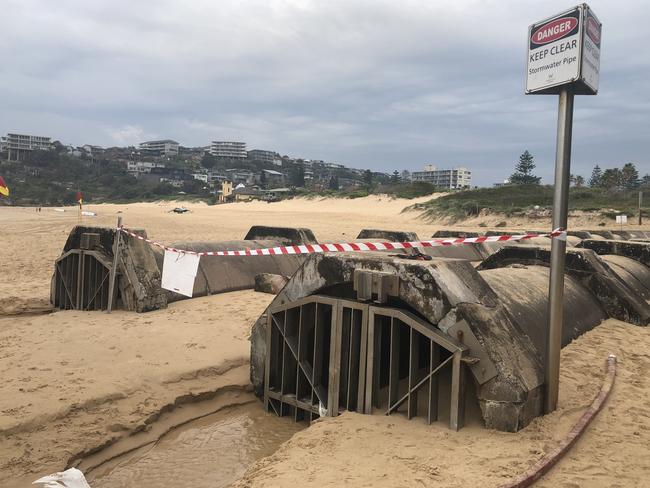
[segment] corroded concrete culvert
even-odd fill
[[[51,301],[57,308],[90,310],[106,309],[109,301],[108,292],[108,276],[113,265],[114,247],[117,231],[110,228],[83,226],[76,226],[69,235],[62,256],[57,260],[51,288]],[[122,232],[117,267],[116,290],[113,299],[113,307],[142,312],[164,308],[170,302],[188,297],[160,288],[164,256],[163,250],[131,235]],[[201,256],[193,290],[193,297],[254,288],[256,275],[263,273],[290,276],[304,263],[305,255],[265,255],[261,256],[231,256],[225,257]],[[256,249],[287,245],[310,244],[316,241],[310,229],[257,226],[253,226],[247,236],[258,236],[253,240],[244,240],[205,242],[186,242],[170,244],[175,248],[198,252],[207,251]],[[147,238],[146,232],[141,229],[130,229],[134,234]]]
[[[468,402],[477,401],[486,427],[515,432],[542,413],[544,343],[546,334],[550,247],[510,246],[497,250],[476,268],[470,260],[434,258],[430,261],[415,261],[406,256],[382,253],[311,255],[294,275],[253,327],[251,342],[251,382],[269,410],[300,419],[349,410],[365,413],[403,413],[409,417],[425,414],[431,422],[431,404],[438,419],[438,400],[459,408],[456,396],[463,383],[451,374],[451,389],[434,391],[430,378],[439,372],[433,361],[434,342],[447,346],[437,361],[450,361],[458,352],[460,362],[471,374]],[[640,261],[617,256],[601,258],[590,249],[568,249],[563,345],[612,316],[639,325],[650,323],[650,307],[645,297],[650,269]],[[421,403],[424,395],[430,400],[428,405]]]
[[[288,276],[292,275],[304,262],[305,257],[301,255],[269,255],[267,256],[201,256],[197,275],[194,284],[193,297],[203,296],[232,291],[254,288],[256,275],[263,273]],[[236,250],[267,248],[282,246],[285,242],[274,240],[234,240],[230,241],[202,242],[189,242],[173,243],[172,247],[198,252],[209,251]],[[162,272],[164,253],[161,249],[154,247],[153,251],[159,268]],[[173,292],[165,291],[169,302],[188,298]]]
[[[536,347],[540,360],[544,361],[546,336],[548,325],[548,302],[549,268],[535,265],[484,270],[479,273],[495,292],[504,306]],[[562,341],[562,348],[582,334],[594,328],[607,318],[607,314],[596,298],[575,278],[568,276],[565,281],[564,300],[564,323]]]
[[[486,425],[502,430],[514,431],[524,426],[541,412],[542,377],[541,366],[535,347],[530,338],[520,331],[505,307],[499,303],[498,296],[468,261],[439,258],[429,261],[414,261],[378,253],[343,253],[334,255],[311,255],[272,303],[267,311],[254,325],[251,338],[251,379],[258,395],[264,395],[266,365],[272,358],[267,357],[267,340],[269,315],[277,307],[297,302],[307,297],[332,293],[322,300],[342,298],[349,301],[352,293],[355,271],[365,270],[379,279],[383,276],[394,276],[397,283],[387,304],[401,309],[423,320],[428,327],[448,336],[450,343],[462,337],[471,357],[480,361],[466,363],[474,379],[476,394]],[[312,371],[323,366],[325,361],[314,364],[307,353],[300,371]],[[303,354],[294,349],[290,338],[284,356],[294,353]],[[406,373],[403,366],[399,367],[400,380]],[[359,367],[359,376],[363,375],[364,367]],[[359,360],[366,363],[362,354]],[[301,347],[299,339],[295,347]]]

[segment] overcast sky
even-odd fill
[[[2,0],[0,43],[0,133],[19,132],[46,135],[70,144],[129,145],[156,138],[172,138],[187,146],[207,145],[211,140],[243,140],[252,148],[385,171],[420,168],[427,162],[441,167],[465,165],[474,171],[474,184],[489,185],[507,178],[520,153],[526,148],[536,156],[537,171],[547,183],[552,181],[557,101],[556,96],[524,96],[527,25],[575,5],[569,1],[489,0],[478,1],[384,0]],[[642,173],[650,172],[650,53],[650,3],[646,0],[596,0],[589,3],[603,24],[600,94],[576,97],[572,172],[588,177],[595,162],[606,168],[634,161]]]

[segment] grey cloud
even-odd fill
[[[3,7],[4,31],[0,39],[0,131],[40,132],[71,143],[118,144],[137,143],[139,138],[172,137],[187,145],[203,145],[214,139],[242,139],[252,146],[381,170],[415,169],[427,162],[443,165],[464,164],[474,169],[477,184],[489,184],[506,178],[519,154],[527,148],[537,156],[539,173],[550,183],[553,169],[556,98],[523,96],[526,25],[572,5],[565,2],[504,1],[350,0],[231,0],[157,1],[5,0]],[[594,163],[608,166],[634,160],[642,172],[650,171],[645,146],[648,130],[650,58],[643,53],[650,37],[645,25],[650,11],[646,1],[609,2],[602,0],[590,3],[604,24],[601,93],[595,97],[579,97],[576,103],[576,126],[574,140],[574,172],[587,176]]]

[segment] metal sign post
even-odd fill
[[[550,267],[549,300],[549,329],[547,343],[545,374],[546,393],[545,398],[545,412],[548,413],[556,409],[559,387],[559,372],[563,322],[563,306],[564,276],[566,249],[566,241],[556,238],[552,240]],[[570,181],[570,170],[574,96],[570,88],[565,87],[560,91],[559,98],[556,152],[553,215],[552,227],[566,229],[568,221],[568,205]]]
[[[600,62],[600,39],[602,26],[586,3],[575,7],[529,27],[526,85],[526,94],[559,94],[552,229],[567,229],[574,95],[579,94],[595,95],[598,90]],[[544,368],[545,374],[545,394],[544,409],[547,414],[554,411],[557,406],[559,387],[560,356],[563,324],[563,305],[566,241],[557,238],[552,240],[548,314],[549,320]]]

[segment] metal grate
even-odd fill
[[[109,296],[108,281],[111,265],[105,257],[94,251],[72,249],[55,261],[55,269],[52,299],[53,305],[60,309],[93,310],[104,310],[108,308]]]
[[[312,296],[275,307],[269,311],[267,327],[267,348],[265,378],[265,406],[280,416],[291,415],[297,420],[312,420],[320,415],[334,416],[345,410],[373,414],[373,407],[387,415],[403,411],[409,419],[424,411],[429,424],[439,418],[438,401],[441,396],[449,397],[449,425],[456,431],[463,425],[465,366],[462,360],[468,349],[425,321],[404,310],[323,296]],[[445,393],[441,395],[441,375],[445,375]]]

